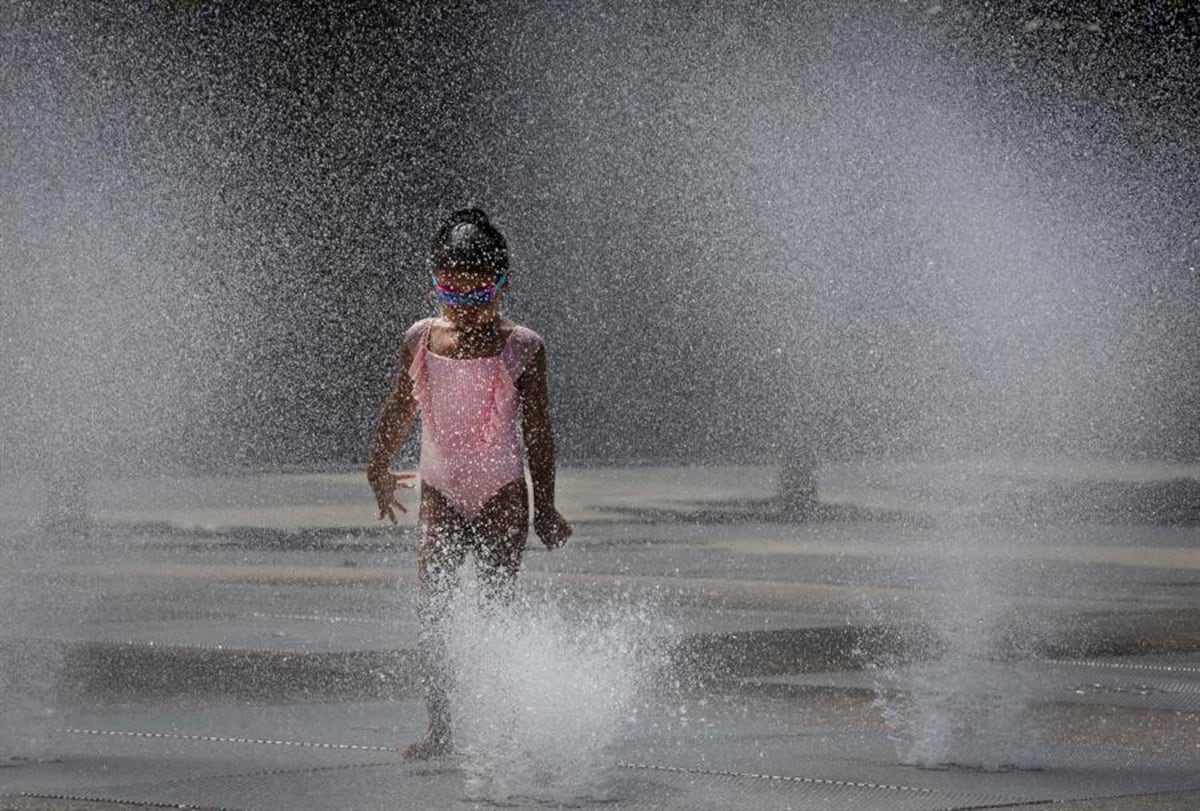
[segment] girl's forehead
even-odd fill
[[[467,267],[449,267],[443,266],[435,269],[433,273],[438,283],[450,286],[479,286],[494,283],[495,275],[491,270]]]

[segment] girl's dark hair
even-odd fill
[[[488,274],[498,277],[509,269],[507,245],[503,236],[490,222],[485,212],[477,207],[456,211],[444,219],[434,237],[430,258],[431,270],[450,269]]]

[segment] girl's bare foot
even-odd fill
[[[399,749],[400,756],[407,761],[417,761],[448,754],[453,750],[449,733],[436,730],[431,728],[422,739]]]

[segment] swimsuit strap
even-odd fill
[[[414,323],[405,333],[403,345],[409,347],[411,360],[407,373],[412,382],[413,397],[424,420],[430,420],[429,408],[430,394],[426,359],[427,345],[432,321],[430,317]]]

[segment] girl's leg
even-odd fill
[[[430,727],[424,738],[401,751],[406,760],[423,759],[449,752],[452,747],[451,723],[447,690],[451,676],[447,663],[446,640],[448,612],[461,568],[469,548],[469,527],[435,489],[422,485],[418,545],[419,610],[420,628],[418,650],[421,669],[421,679],[429,715]]]
[[[505,486],[490,499],[481,513],[472,523],[476,533],[476,554],[480,579],[485,599],[506,605],[512,599],[528,532],[528,496],[526,482],[522,479]]]

